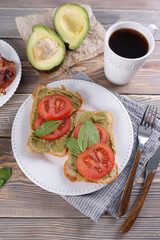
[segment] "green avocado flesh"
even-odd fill
[[[33,32],[30,36],[28,40],[27,47],[27,56],[29,61],[33,66],[34,67],[39,70],[50,70],[58,66],[63,61],[65,54],[66,51],[65,46],[63,42],[60,38],[55,32],[48,28],[40,25],[37,25],[32,28]]]
[[[101,125],[107,130],[108,134],[108,140],[107,145],[111,147],[115,155],[116,151],[114,143],[114,140],[112,134],[110,132],[109,128],[110,122],[105,113],[105,112],[98,111],[98,112],[85,112],[80,116],[77,126],[80,123],[84,122],[86,120],[91,120],[93,123]],[[77,158],[79,158],[70,152],[69,153],[70,164],[69,164],[71,169],[76,172],[79,173],[78,169],[77,168]],[[101,179],[105,179],[109,177],[112,172],[112,169],[110,173],[109,173],[104,177]]]
[[[65,43],[67,44],[70,50],[74,50],[78,48],[82,43],[86,36],[89,30],[89,24],[90,26],[88,14],[84,8],[79,5],[73,4],[64,4],[57,9],[55,14],[54,17],[54,26],[57,32]]]
[[[74,128],[74,124],[75,114],[71,117],[71,125],[69,131],[64,135],[58,139],[50,141],[46,140],[36,136],[35,134],[34,125],[35,120],[39,115],[37,108],[38,103],[42,97],[50,95],[59,94],[63,95],[67,97],[71,100],[73,107],[73,111],[76,109],[80,108],[81,104],[81,98],[77,95],[67,90],[62,90],[58,88],[51,89],[51,88],[46,87],[42,87],[37,90],[34,103],[33,108],[31,115],[31,133],[29,137],[29,144],[30,148],[37,152],[59,153],[63,153],[66,147],[65,142],[68,136],[69,137],[70,136]]]

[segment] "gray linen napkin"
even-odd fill
[[[98,221],[101,215],[107,212],[114,217],[118,219],[117,212],[120,201],[121,196],[130,172],[136,153],[138,145],[137,135],[138,127],[140,123],[142,117],[145,110],[146,109],[135,102],[128,99],[116,93],[114,93],[118,99],[122,102],[126,109],[131,119],[133,127],[134,137],[134,141],[132,153],[128,163],[124,169],[115,181],[103,188],[93,193],[88,194],[79,196],[61,196],[66,200],[72,205],[85,215],[89,217],[94,221]],[[160,115],[156,118],[155,126],[152,133],[150,138],[146,144],[139,163],[134,184],[134,186],[147,162],[151,157],[154,153],[160,144]],[[75,76],[75,79],[80,79],[95,82],[84,73],[80,72]]]

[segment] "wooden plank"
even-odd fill
[[[110,26],[116,22],[125,21],[135,21],[140,23],[146,26],[149,24],[156,24],[159,29],[160,29],[160,23],[159,21],[160,11],[154,11],[134,10],[110,10],[106,9],[102,8],[104,9],[93,9],[94,14],[96,18],[105,28],[107,30],[109,26]],[[12,9],[8,8],[6,9],[0,9],[0,26],[1,24],[0,33],[0,38],[15,38],[20,37],[15,21],[15,17],[19,16],[23,16],[38,13],[40,13],[49,10],[46,8],[42,8],[44,9],[38,8],[35,9],[31,8],[27,9],[23,8],[16,8]],[[156,40],[160,40],[160,32],[158,31],[155,37]],[[155,10],[160,10],[160,6],[159,5],[159,9]]]
[[[0,230],[1,234],[0,236],[0,240],[23,240],[21,239],[43,240],[49,239],[52,240],[69,240],[95,240],[99,239],[106,240],[120,239],[127,240],[152,240],[159,240],[160,236],[160,232],[159,228],[160,220],[159,218],[139,218],[135,224],[132,228],[129,233],[123,234],[119,234],[119,230],[122,223],[124,219],[117,220],[110,218],[104,219],[106,218],[101,219],[99,222],[95,223],[88,219],[40,219],[11,219],[0,219]]]
[[[4,137],[10,137],[11,135],[11,130],[14,118],[16,114],[16,113],[21,105],[29,95],[21,95],[15,94],[17,95],[13,95],[13,96],[4,106],[0,108],[0,136]]]
[[[153,1],[147,0],[130,0],[132,1],[126,0],[119,0],[109,1],[101,0],[97,1],[89,0],[81,0],[81,2],[78,1],[80,0],[74,0],[74,3],[77,4],[88,4],[92,6],[93,8],[112,9],[132,9],[137,10],[141,9],[148,10],[159,10],[160,8],[160,4],[158,0],[151,0]],[[22,2],[19,0],[9,1],[1,0],[0,5],[0,7],[7,8],[22,8],[20,7],[26,8],[30,7],[37,8],[37,7],[41,8],[52,7],[56,7],[62,4],[64,4],[64,1],[63,0],[59,0],[58,2],[54,0],[55,1],[49,0],[36,0],[32,1],[32,0],[23,1],[23,5]]]
[[[0,135],[2,137],[10,137],[11,135],[11,130],[14,118],[16,114],[16,113],[21,105],[29,95],[21,95],[15,94],[17,95],[13,95],[13,96],[4,106],[0,108],[0,131],[2,131]]]
[[[29,95],[30,94],[15,94],[4,106],[0,108],[0,137],[10,137],[11,135],[11,129],[14,118],[16,114],[16,113],[21,105]],[[142,105],[145,105],[150,104],[154,106],[158,107],[158,111],[160,112],[160,96],[143,96],[145,95],[139,96],[132,95],[128,97],[138,102]]]
[[[124,94],[160,94],[160,54],[159,56],[160,48],[160,41],[156,41],[156,45],[155,50],[153,53],[140,70],[137,74],[128,85],[121,86],[117,86],[110,83],[106,78],[104,74],[103,54],[89,60],[84,61],[79,63],[68,69],[63,73],[57,77],[53,79],[48,80],[47,83],[49,83],[58,80],[72,78],[80,71],[82,71],[92,77],[95,81],[111,90]],[[23,40],[19,39],[5,39],[8,43],[12,45],[17,51],[19,55],[22,62],[23,71],[22,78],[20,85],[17,90],[17,93],[32,93],[38,86],[42,84],[46,84],[46,82],[38,76],[37,77],[36,72],[30,65],[26,56],[26,51],[25,46]]]

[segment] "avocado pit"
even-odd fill
[[[33,49],[35,58],[38,60],[44,60],[49,59],[54,55],[55,55],[56,52],[58,48],[57,43],[47,38],[43,38],[36,42],[36,43]]]
[[[61,64],[64,58],[66,50],[64,43],[56,33],[52,30],[48,28],[41,25],[37,25],[32,28],[33,32],[30,36],[28,40],[27,47],[27,56],[29,61],[32,65],[34,67],[39,70],[43,71],[54,69]]]

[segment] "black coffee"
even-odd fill
[[[129,58],[138,58],[143,56],[148,52],[149,46],[147,39],[139,32],[135,30],[125,28],[127,29],[120,29],[112,33],[109,40],[109,45],[113,52],[122,57]]]

